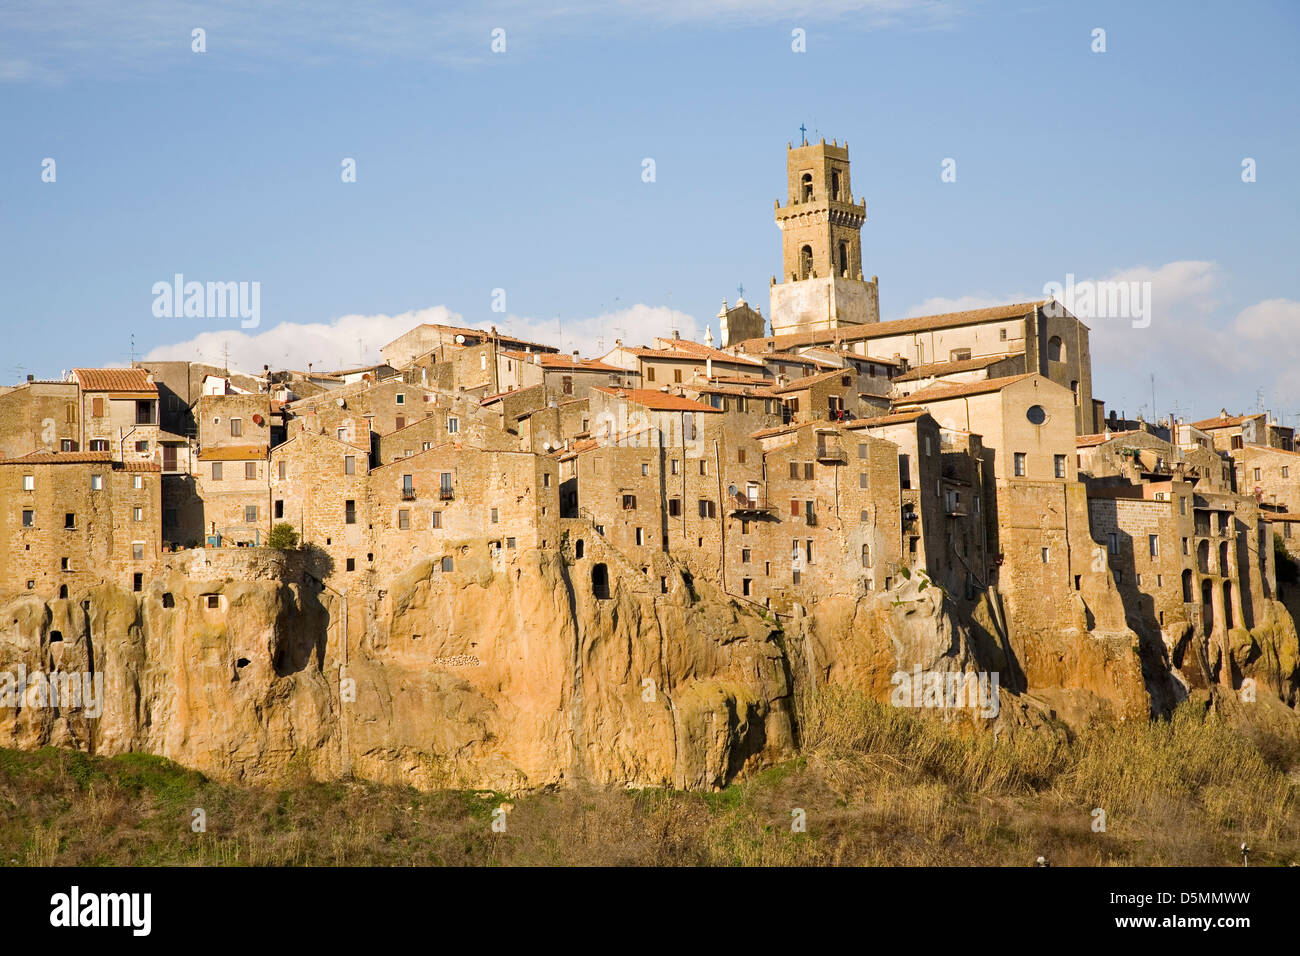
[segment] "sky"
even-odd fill
[[[1296,262],[1300,199],[1300,4],[1284,2],[1094,4],[887,0],[496,3],[395,4],[4,0],[0,19],[0,382],[57,377],[72,367],[125,364],[133,358],[190,358],[238,368],[335,368],[378,361],[380,347],[422,320],[489,327],[590,355],[674,330],[697,338],[740,293],[767,314],[769,278],[782,267],[772,201],[784,198],[786,145],[802,135],[849,143],[854,193],[866,200],[863,272],[879,276],[882,319],[1040,299],[1050,283],[1132,282],[1150,294],[1147,319],[1089,315],[1095,394],[1129,415],[1197,417],[1261,408],[1300,424],[1300,274]],[[180,274],[186,282],[237,282],[258,293],[256,319],[168,310],[158,291]]]

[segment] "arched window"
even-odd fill
[[[863,543],[861,550],[862,567],[867,568],[871,568],[871,560],[869,544]]]
[[[833,199],[837,200],[841,200],[840,183],[840,176],[839,171],[833,169],[831,176],[832,189],[831,190]]]
[[[598,599],[608,599],[610,595],[607,565],[603,563],[593,564],[591,576],[593,596]]]
[[[59,589],[58,597],[61,599],[65,599],[68,598],[69,594],[67,585],[61,585]]]
[[[1219,551],[1220,574],[1225,577],[1229,577],[1229,546],[1227,542],[1221,542]]]
[[[839,264],[841,276],[847,278],[850,276],[849,267],[849,250],[847,241],[839,241]]]
[[[581,539],[577,539],[575,545],[575,557],[579,559],[584,558],[584,541]]]
[[[1053,336],[1049,339],[1048,346],[1048,360],[1053,361],[1062,362],[1066,360],[1066,355],[1064,346],[1062,340],[1059,336]]]
[[[813,253],[810,245],[804,245],[800,251],[800,279],[808,279],[812,273],[812,263]]]
[[[801,202],[807,202],[813,200],[813,178],[811,173],[804,173],[801,179]]]
[[[1232,629],[1235,625],[1233,616],[1232,599],[1232,586],[1230,582],[1226,581],[1222,584],[1223,594],[1223,607],[1225,626],[1228,629]]]
[[[1184,603],[1191,603],[1194,601],[1193,588],[1193,572],[1189,569],[1185,569],[1182,573],[1182,585],[1183,599]]]

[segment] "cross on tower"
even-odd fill
[[[800,127],[801,135],[801,145],[807,146],[806,133],[806,127],[802,122]]]
[[[743,282],[737,285],[738,294],[743,298]]]

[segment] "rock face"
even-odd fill
[[[1275,601],[1254,631],[1234,632],[1205,659],[1174,646],[1170,655],[1149,654],[1132,631],[1103,632],[1085,608],[1062,609],[1067,625],[1052,633],[1007,630],[1007,614],[995,596],[962,615],[940,588],[919,577],[885,594],[828,598],[782,621],[678,573],[662,582],[639,572],[596,538],[581,557],[567,551],[527,552],[505,570],[466,559],[450,574],[427,562],[414,565],[385,589],[347,598],[323,586],[300,555],[257,550],[177,555],[141,595],[104,586],[52,603],[21,596],[0,606],[0,676],[0,741],[23,749],[52,744],[109,754],[136,751],[158,754],[222,779],[270,784],[296,772],[327,780],[347,775],[420,787],[487,787],[508,791],[585,783],[709,789],[797,752],[796,698],[826,683],[855,687],[884,702],[897,693],[900,673],[998,674],[996,723],[1034,725],[1050,715],[1079,728],[1097,720],[1139,719],[1192,692],[1233,702],[1247,677],[1276,719],[1294,721],[1300,675],[1300,648],[1290,615]],[[98,707],[43,698],[37,673],[93,674],[104,692]],[[597,562],[605,566],[609,597],[597,596],[590,582]]]

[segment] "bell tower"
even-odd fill
[[[771,318],[774,335],[833,329],[842,325],[855,325],[879,321],[877,280],[864,281],[860,232],[866,218],[865,201],[853,201],[847,144],[821,142],[787,148],[787,204],[775,203],[775,220],[782,233],[783,265],[780,284],[773,276],[771,292]]]

